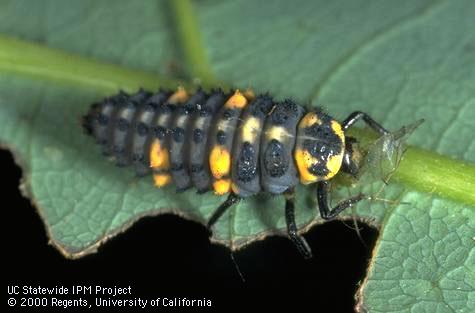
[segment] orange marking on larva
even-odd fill
[[[312,112],[309,112],[303,117],[299,124],[299,128],[304,128],[309,127],[315,124],[315,123],[320,124],[321,124],[321,121],[316,113]]]
[[[167,102],[171,103],[169,104],[174,104],[183,103],[187,101],[189,97],[189,96],[185,89],[181,86],[180,85],[177,89],[177,91],[172,94],[168,99]]]
[[[309,184],[317,181],[318,177],[309,172],[308,168],[313,164],[318,162],[318,160],[312,156],[310,154],[308,151],[300,149],[296,149],[294,156],[297,166],[299,172],[300,180],[302,184]]]
[[[165,186],[171,182],[171,176],[168,174],[155,174],[153,175],[154,181],[154,185],[159,188]]]
[[[150,167],[151,167],[155,169],[164,169],[164,170],[168,169],[170,165],[169,158],[169,154],[167,150],[163,148],[162,149],[161,143],[159,139],[155,139],[152,143],[150,150]]]
[[[226,101],[225,106],[225,107],[230,108],[242,109],[243,108],[247,105],[247,100],[245,96],[238,90],[236,90],[234,94]]]
[[[337,121],[333,120],[331,123],[332,130],[333,130],[342,141],[344,147],[345,140],[345,136],[341,126]]]
[[[231,157],[229,151],[225,147],[218,145],[213,148],[210,154],[209,163],[212,174],[214,178],[219,179],[229,174],[231,165]]]
[[[213,188],[215,192],[216,195],[223,195],[227,193],[231,190],[231,180],[229,179],[219,179],[213,183]]]
[[[343,158],[343,151],[342,153],[335,155],[331,156],[327,161],[326,166],[329,172],[328,173],[325,177],[325,181],[331,178],[337,174],[341,167],[342,162]]]

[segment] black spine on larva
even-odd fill
[[[232,181],[238,189],[240,196],[244,197],[256,194],[261,191],[260,177],[259,172],[260,168],[259,163],[259,157],[261,142],[261,136],[264,123],[266,118],[273,106],[273,101],[271,97],[267,95],[262,95],[256,97],[244,110],[241,116],[241,124],[234,136],[235,136],[233,149],[232,168]]]
[[[204,104],[207,97],[206,92],[199,90],[190,97],[186,103],[177,105],[175,112],[171,129],[170,144],[170,151],[171,173],[178,193],[191,187],[192,182],[190,177],[191,171],[188,156],[190,152],[192,125],[195,119],[199,107]]]
[[[213,148],[218,148],[228,152],[231,156],[232,161],[232,150],[235,137],[240,124],[240,118],[243,108],[239,107],[227,106],[226,103],[217,111],[213,124],[215,124],[210,133],[209,141],[209,147],[208,151],[210,154]],[[220,173],[214,173],[219,175],[212,178],[216,181],[223,179],[227,180],[231,178],[231,169],[229,168],[226,172]]]
[[[158,108],[164,104],[169,97],[170,92],[161,90],[146,100],[145,100],[143,105],[140,106],[140,110],[135,124],[132,145],[132,160],[135,165],[135,169],[138,176],[143,176],[150,173],[150,155],[149,151],[153,135],[153,130],[151,126],[152,122],[155,120],[158,114]]]
[[[261,140],[261,151],[260,155],[261,173],[261,184],[264,190],[276,194],[280,194],[284,192],[289,188],[295,186],[298,182],[298,173],[294,162],[293,153],[296,141],[297,125],[304,113],[304,109],[300,106],[289,100],[283,102],[277,103],[273,108],[265,123],[264,130]]]
[[[83,125],[87,132],[96,139],[97,143],[101,145],[103,154],[109,156],[112,152],[112,144],[113,146],[112,138],[116,123],[116,117],[120,109],[127,100],[129,96],[123,92],[121,92],[113,97],[105,98],[102,102],[94,104],[87,115],[83,119]]]
[[[138,175],[145,175],[150,171],[148,164],[148,136],[151,123],[156,113],[158,105],[165,101],[169,93],[161,91],[153,96],[149,93],[142,90],[130,96],[122,91],[115,96],[105,99],[101,102],[93,105],[86,116],[83,117],[83,126],[87,133],[96,138],[96,140],[102,147],[103,154],[112,156],[115,160],[118,166],[122,166],[129,165],[133,162],[136,166],[136,171]]]
[[[119,166],[125,166],[130,164],[132,160],[132,149],[136,123],[138,117],[142,111],[144,101],[151,95],[141,89],[139,92],[129,97],[124,102],[116,117],[117,119],[116,126],[113,132],[113,153],[116,159],[116,164]]]
[[[193,122],[193,126],[189,137],[190,150],[188,162],[190,165],[191,173],[191,177],[193,184],[196,188],[198,193],[202,193],[207,191],[210,189],[212,182],[208,159],[209,155],[210,145],[209,138],[216,112],[222,107],[226,99],[225,94],[220,90],[213,90],[204,103],[197,108],[196,117]]]

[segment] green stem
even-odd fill
[[[214,77],[206,52],[201,40],[201,36],[198,23],[190,0],[170,0],[169,2],[173,15],[178,38],[180,42],[182,50],[192,78],[198,80],[200,84],[207,87],[216,86],[217,82]]]
[[[475,165],[461,160],[457,160],[429,151],[414,147],[409,147],[393,177],[395,180],[420,191],[430,193],[456,201],[475,206]]]
[[[447,198],[460,203],[464,203],[475,207],[475,164],[460,160],[453,159],[434,152],[411,146],[408,146],[394,174],[391,179],[415,190],[436,195],[437,196]],[[349,133],[361,140],[362,143],[368,144],[372,141],[377,139],[375,133],[366,129],[353,128]]]
[[[126,69],[117,65],[104,63],[94,60],[47,47],[41,45],[12,38],[6,36],[0,35],[0,72],[7,73],[19,74],[37,78],[53,80],[58,83],[68,83],[94,89],[107,93],[111,93],[115,92],[119,89],[123,89],[127,91],[134,91],[141,87],[154,90],[159,86],[166,87],[175,87],[178,83],[172,80],[162,78],[157,75],[136,70]]]

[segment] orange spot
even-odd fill
[[[321,120],[318,118],[317,114],[313,112],[309,112],[302,118],[299,124],[299,128],[302,128],[309,127],[315,124],[315,123],[320,124],[321,124]]]
[[[333,120],[331,123],[331,125],[332,129],[342,141],[344,147],[345,140],[345,136],[341,126],[337,121]]]
[[[156,187],[160,188],[164,186],[165,186],[171,182],[171,176],[168,174],[155,174],[153,175],[154,181],[154,183]]]
[[[247,100],[245,96],[238,90],[236,90],[233,95],[227,101],[225,105],[225,107],[230,108],[234,108],[241,109],[247,105]]]
[[[226,175],[228,175],[230,170],[231,164],[231,159],[230,154],[228,150],[222,146],[217,145],[213,148],[210,154],[209,161],[211,171],[214,178],[219,179]]]
[[[340,154],[332,156],[329,158],[326,165],[329,172],[328,173],[325,177],[325,180],[327,180],[331,178],[337,174],[341,167],[342,162],[343,158],[343,153],[340,153]]]
[[[152,144],[150,150],[150,167],[151,167],[155,169],[168,169],[170,164],[169,163],[169,155],[167,150],[163,148],[162,149],[161,143],[159,139],[155,139]]]
[[[181,86],[180,86],[176,89],[178,90],[169,97],[167,102],[171,103],[169,104],[174,104],[183,103],[187,101],[189,97],[189,96],[185,89]]]
[[[311,156],[309,152],[305,150],[300,149],[296,149],[294,156],[296,162],[300,177],[300,180],[302,184],[309,184],[317,181],[318,177],[309,172],[308,168],[313,164],[318,162],[318,160]]]
[[[213,187],[216,195],[223,195],[227,193],[231,190],[231,180],[229,179],[222,179],[218,180],[213,183]]]
[[[319,163],[318,159],[312,156],[308,151],[300,149],[296,149],[294,156],[300,176],[300,180],[302,184],[308,184],[323,180],[328,180],[337,174],[341,167],[343,157],[343,153],[336,155],[331,156],[327,161],[325,165],[328,170],[328,174],[324,177],[313,175],[315,174],[310,173],[309,169],[311,166]]]

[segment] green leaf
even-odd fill
[[[475,213],[473,209],[447,201],[433,198],[416,192],[408,192],[404,197],[404,201],[410,202],[412,207],[400,206],[391,211],[384,224],[375,249],[368,275],[360,290],[358,307],[359,311],[380,312],[403,312],[407,311],[426,312],[472,312],[475,308],[474,296],[475,268],[474,234],[475,224]]]
[[[142,216],[172,212],[203,223],[223,199],[211,195],[197,196],[193,190],[177,196],[172,187],[157,191],[148,179],[137,179],[131,170],[120,170],[100,156],[99,148],[81,132],[80,119],[91,103],[120,89],[133,90],[142,84],[149,88],[172,85],[171,77],[180,77],[186,72],[205,83],[214,80],[262,92],[269,91],[277,97],[292,97],[304,103],[321,105],[337,119],[343,119],[353,110],[364,110],[392,131],[423,117],[427,121],[409,138],[409,143],[434,152],[410,148],[393,177],[402,184],[391,183],[383,189],[378,183],[350,188],[341,185],[335,191],[334,201],[362,188],[375,199],[362,203],[341,218],[357,217],[379,227],[381,231],[367,277],[359,292],[359,309],[372,312],[411,311],[471,312],[475,301],[474,248],[475,223],[473,193],[466,193],[474,183],[475,140],[475,36],[474,27],[475,3],[471,1],[276,1],[270,5],[255,1],[196,1],[194,12],[185,0],[174,7],[176,28],[169,20],[170,7],[159,1],[135,2],[120,1],[67,2],[57,1],[3,1],[0,12],[0,32],[31,42],[0,39],[0,143],[9,147],[24,170],[24,191],[31,197],[44,221],[52,243],[68,257],[79,257],[94,251],[106,240],[125,229]],[[235,249],[271,234],[285,234],[283,197],[257,196],[245,201],[225,215],[216,226],[213,239]],[[298,191],[297,214],[302,231],[322,222],[318,216],[312,188],[300,187]],[[192,20],[197,20],[201,31],[193,27]],[[460,159],[451,160],[433,152]]]

